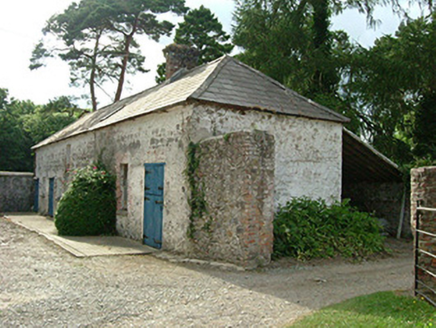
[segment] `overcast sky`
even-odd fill
[[[67,64],[59,60],[49,60],[47,66],[34,71],[28,69],[32,49],[42,36],[41,30],[47,19],[54,14],[62,12],[73,0],[0,0],[0,88],[8,88],[10,96],[22,100],[28,99],[38,104],[44,104],[50,99],[63,95],[71,95],[78,96],[87,93],[86,89],[73,88],[69,86],[69,73]],[[375,18],[381,21],[381,25],[375,30],[367,28],[364,16],[354,11],[348,11],[333,20],[333,29],[343,29],[356,41],[365,46],[371,46],[375,39],[381,35],[394,33],[400,21],[392,14],[390,8],[380,8],[375,11]],[[161,51],[167,44],[171,43],[172,38],[162,38],[159,43],[151,41],[144,37],[140,39],[143,53],[146,57],[146,68],[150,69],[149,73],[128,77],[129,83],[123,91],[123,97],[139,92],[154,85],[155,70],[157,65],[165,60]],[[191,8],[196,8],[203,4],[216,14],[227,32],[231,33],[232,17],[234,6],[234,0],[186,0],[186,5]],[[98,96],[101,105],[110,103],[111,99],[100,92]],[[182,20],[175,16],[168,16],[175,23]],[[416,7],[411,14],[416,17],[419,13]],[[108,87],[108,92],[114,93],[114,87]]]

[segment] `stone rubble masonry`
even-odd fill
[[[0,212],[27,212],[32,210],[34,199],[34,177],[33,173],[11,172],[0,172]]]
[[[185,45],[172,43],[162,50],[166,58],[166,79],[170,79],[177,71],[183,68],[191,69],[197,66],[199,56],[199,52],[196,48]]]
[[[417,213],[416,209],[418,205],[422,207],[432,208],[436,208],[436,167],[421,167],[423,168],[412,169],[411,174],[411,225],[415,230],[418,222],[419,229],[436,235],[436,213],[432,212],[423,212]],[[419,249],[436,255],[436,238],[428,235],[419,234],[418,247]],[[418,253],[417,265],[435,274],[436,274],[436,259],[426,254]],[[417,279],[421,281],[431,288],[436,290],[436,279],[421,269],[417,269]],[[418,291],[423,292],[436,302],[436,295],[430,292],[420,284],[418,284]]]
[[[270,263],[273,243],[274,193],[274,155],[275,144],[274,137],[266,132],[256,130],[251,132],[245,131],[236,132],[206,139],[200,143],[199,154],[200,163],[196,174],[198,186],[203,190],[208,212],[194,222],[194,235],[193,240],[196,256],[217,260],[222,260],[249,268]]]
[[[343,183],[342,196],[343,199],[351,199],[351,204],[362,211],[369,212],[374,212],[376,217],[383,219],[384,230],[392,236],[396,236],[398,229],[402,207],[402,201],[404,190],[404,184],[401,182],[386,182],[382,183],[370,182]],[[404,219],[403,223],[401,236],[405,238],[412,238],[412,234],[410,228],[410,223],[408,219]],[[404,218],[410,217],[410,199],[405,200]]]

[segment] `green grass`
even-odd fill
[[[421,300],[406,296],[400,296],[392,292],[380,292],[373,294],[354,298],[341,303],[324,308],[298,321],[290,327],[295,328],[325,327],[344,328],[364,327],[366,328],[381,327],[379,328],[392,327],[398,328],[405,327],[436,327],[436,309],[427,303]]]

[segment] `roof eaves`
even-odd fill
[[[334,122],[338,123],[338,120],[325,118],[322,119],[314,116],[308,115],[303,112],[295,113],[288,113],[284,111],[257,106],[249,106],[241,104],[231,104],[205,98],[198,99],[194,98],[191,98],[187,100],[194,100],[200,103],[206,103],[221,106],[225,106],[226,108],[243,109],[247,109],[256,111],[269,113],[287,116],[298,117],[314,120],[318,120]]]
[[[314,101],[299,94],[291,89],[287,88],[286,92],[288,93],[292,93],[295,97],[298,97],[303,100],[320,109],[327,112],[332,115],[338,118],[339,121],[343,123],[347,123],[351,120],[347,117],[338,113],[337,112],[317,103]]]
[[[396,164],[387,157],[370,145],[362,140],[356,135],[352,132],[344,127],[343,126],[343,131],[354,140],[371,151],[373,153],[380,159],[390,166],[394,168],[396,170],[401,174],[400,170],[397,164]]]
[[[95,111],[82,116],[76,121],[70,124],[61,130],[52,135],[31,147],[31,149],[37,149],[50,144],[60,141],[94,130],[92,127],[84,129],[80,129],[57,139],[56,136],[61,135],[64,131],[66,129],[72,125],[77,123],[81,120],[85,120],[85,118],[89,118],[89,115],[96,116],[103,111],[107,110],[110,112],[105,115],[99,119],[94,124],[100,123],[116,114],[131,102],[135,100],[139,96],[152,92],[172,82],[167,80],[166,82],[157,85],[125,98],[115,103],[107,105]],[[45,141],[50,138],[55,140],[46,143]],[[120,108],[116,108],[112,111],[109,109],[116,106]],[[140,115],[149,114],[147,113],[143,113]],[[158,108],[154,110],[160,110]]]
[[[58,136],[60,135],[67,129],[71,126],[77,124],[81,120],[85,121],[90,116],[94,114],[96,112],[92,112],[85,115],[84,115],[78,120],[74,122],[73,122],[62,129],[58,131],[52,135],[46,138],[30,148],[33,150],[33,149],[37,149],[52,143],[56,142],[56,140],[46,143],[46,140],[50,139],[54,139]],[[62,140],[67,138],[71,135],[70,134],[68,135],[59,139],[60,140]]]
[[[78,131],[77,133],[72,133],[60,138],[45,144],[41,144],[45,141],[42,141],[30,149],[36,149],[68,139],[85,133],[91,132],[105,128],[109,127],[109,126],[130,120],[133,120],[139,117],[158,112],[164,112],[171,108],[182,104],[187,102],[188,100],[186,99],[181,101],[165,106],[148,111],[134,116],[130,116],[120,120],[115,123],[113,123],[106,125],[95,127],[93,126],[85,130]],[[62,131],[61,129],[58,133]],[[55,134],[51,136],[55,136]]]

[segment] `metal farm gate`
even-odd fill
[[[417,203],[416,214],[415,245],[415,289],[414,287],[415,296],[423,297],[434,306],[436,306],[436,254],[431,252],[432,247],[431,246],[436,244],[436,231],[425,231],[427,230],[431,230],[422,225],[424,216],[426,221],[432,221],[436,220],[436,208],[429,208],[420,206],[420,202]]]

